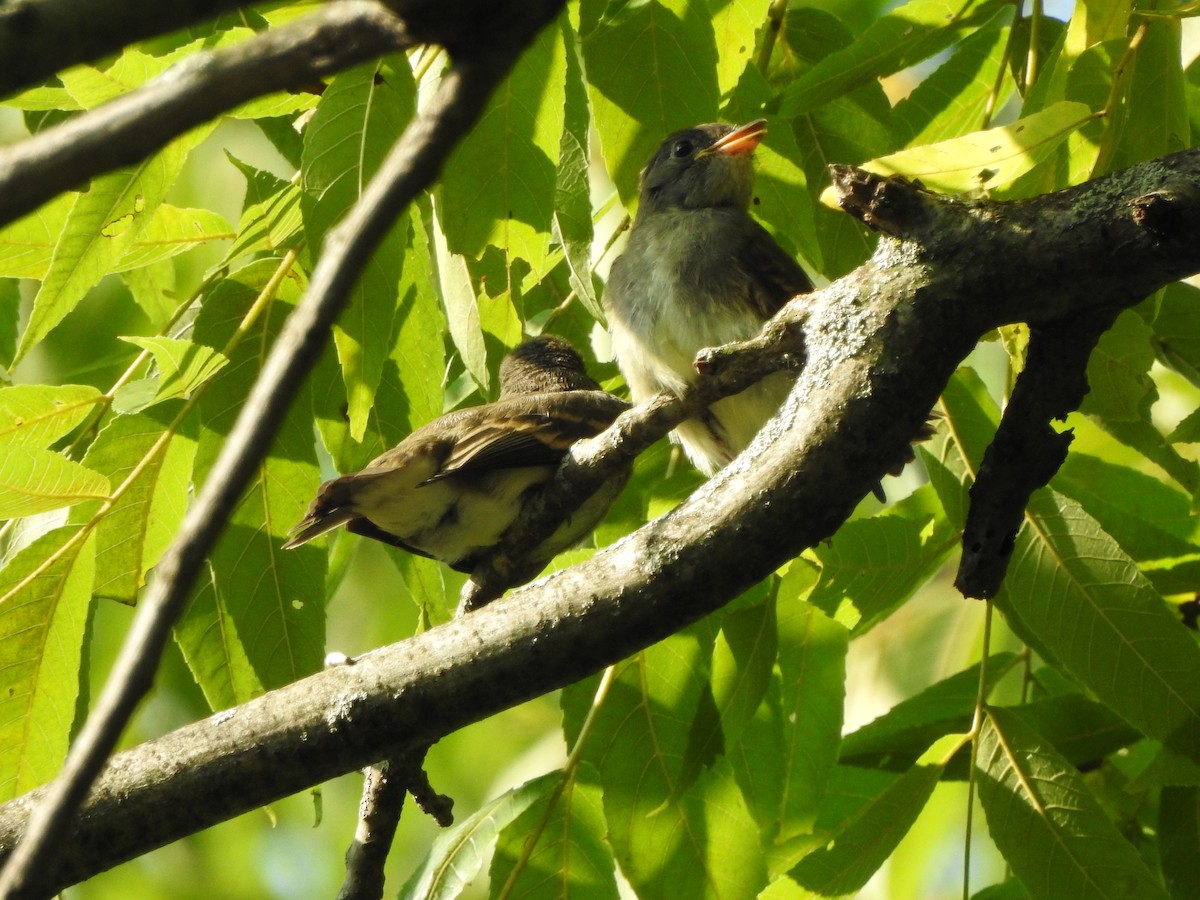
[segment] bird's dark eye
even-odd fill
[[[694,145],[692,141],[687,139],[682,139],[677,141],[672,145],[671,152],[673,158],[679,159],[687,157],[691,155],[694,149]]]

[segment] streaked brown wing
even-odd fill
[[[570,446],[578,440],[595,435],[606,428],[628,405],[616,398],[599,391],[572,391],[550,394],[527,395],[491,404],[490,415],[458,440],[438,473],[426,481],[432,481],[454,474],[508,468],[557,464]]]

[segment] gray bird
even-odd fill
[[[506,357],[500,369],[501,395],[496,402],[449,413],[421,427],[360,471],[325,482],[284,548],[294,548],[342,524],[350,531],[447,564],[458,571],[469,572],[498,541],[523,506],[552,476],[572,443],[603,431],[629,404],[603,391],[587,374],[581,357],[567,341],[544,335],[521,344]],[[554,555],[577,542],[594,527],[625,484],[624,477],[607,482],[531,554],[527,577],[533,577]]]
[[[753,177],[751,155],[767,131],[764,120],[737,127],[709,123],[674,133],[665,140],[641,173],[639,205],[625,251],[613,264],[604,295],[617,361],[634,401],[640,403],[664,390],[679,394],[697,377],[693,364],[698,350],[752,337],[793,296],[813,290],[808,276],[749,213]],[[777,410],[794,382],[794,375],[780,371],[737,395],[713,403],[704,415],[679,424],[673,435],[699,470],[710,476],[739,453]]]

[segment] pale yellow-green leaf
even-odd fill
[[[81,422],[104,397],[96,388],[85,385],[62,385],[56,386],[18,385],[0,389],[0,447],[7,449],[16,446],[43,448],[67,434]]]
[[[60,195],[33,212],[0,229],[0,277],[30,278],[40,280],[45,277],[57,242],[68,214],[78,194],[71,192]]]
[[[1093,116],[1091,110],[1083,104],[1063,100],[1042,111],[1009,124],[930,145],[908,149],[864,163],[862,169],[882,175],[897,175],[920,180],[927,188],[946,193],[968,193],[999,188],[1009,184],[1038,164],[1073,131]],[[835,196],[831,187],[822,194],[822,203],[836,208]]]
[[[107,499],[110,492],[110,484],[104,476],[51,451],[28,447],[5,447],[0,455],[0,519],[10,519],[65,507],[83,500]]]
[[[94,539],[76,539],[75,528],[61,528],[43,536],[11,558],[0,572],[0,677],[0,801],[48,781],[61,766],[68,745],[80,683],[83,639],[95,565]]]
[[[235,237],[234,229],[225,218],[212,210],[185,208],[164,204],[157,208],[139,237],[131,242],[113,271],[120,272],[143,267],[164,260],[202,244],[218,240],[228,240]]]
[[[162,337],[149,337],[127,336],[122,339],[152,353],[158,368],[158,388],[155,400],[186,396],[199,385],[205,382],[228,363],[228,359],[219,352],[207,346],[189,341]]]

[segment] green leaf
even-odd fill
[[[1075,692],[1066,695],[1047,697],[1014,707],[1024,722],[1033,728],[1044,738],[1072,765],[1085,770],[1092,768],[1105,757],[1140,740],[1142,735],[1106,707]]]
[[[567,778],[561,794],[548,793],[535,801],[500,833],[490,871],[491,897],[515,897],[524,900],[556,900],[568,896],[574,900],[617,900],[618,893],[612,856],[604,841],[606,827],[595,773],[585,763],[582,779],[558,773],[559,778]],[[536,841],[522,865],[518,868],[529,841]]]
[[[338,74],[325,92],[305,133],[301,172],[304,191],[301,201],[307,243],[314,254],[329,230],[358,199],[415,110],[415,90],[406,61],[383,74],[378,63],[365,64]],[[396,314],[397,294],[404,243],[402,224],[393,227],[373,254],[357,283],[348,304],[335,327],[334,338],[346,388],[350,431],[355,440],[362,439],[391,345]]]
[[[218,213],[205,209],[189,209],[162,204],[155,211],[139,237],[131,243],[112,271],[121,272],[150,265],[213,241],[231,239],[235,236],[231,225]]]
[[[792,579],[790,575],[781,585],[778,615],[781,725],[783,742],[784,777],[777,787],[775,797],[780,836],[785,839],[802,832],[810,831],[823,796],[829,774],[835,766],[841,741],[849,635],[843,626],[829,619],[813,605],[788,596]]]
[[[1195,541],[1200,525],[1192,513],[1190,497],[1173,485],[1147,474],[1085,453],[1072,452],[1052,482],[1053,487],[1079,503],[1116,539],[1130,556],[1138,561],[1159,559],[1196,550]]]
[[[115,268],[123,256],[142,235],[190,153],[216,126],[210,122],[185,134],[151,157],[134,166],[116,170],[95,178],[87,191],[77,196],[58,236],[53,255],[16,354],[18,361],[44,338],[83,298],[90,289]]]
[[[715,42],[719,52],[717,67],[718,89],[721,96],[728,96],[747,70],[754,70],[757,31],[767,20],[772,0],[742,0],[742,2],[710,4]]]
[[[1117,544],[1075,502],[1044,488],[1031,496],[1026,523],[1018,535],[1004,588],[996,604],[1022,639],[1042,646],[1071,674],[1132,725],[1195,760],[1200,760],[1200,684],[1189,674],[1200,669],[1200,647]]]
[[[1148,373],[1154,361],[1150,329],[1135,312],[1127,310],[1120,315],[1113,326],[1103,334],[1088,363],[1087,376],[1091,389],[1080,408],[1120,441],[1146,455],[1192,494],[1200,484],[1200,472],[1195,461],[1185,459],[1170,445],[1151,421],[1151,408],[1160,395]]]
[[[884,175],[897,174],[921,182],[932,189],[946,193],[969,193],[1006,187],[1021,176],[1046,160],[1068,135],[1091,117],[1091,110],[1083,104],[1063,101],[1010,124],[923,146],[910,148],[864,163],[862,169]],[[828,205],[836,205],[836,201],[823,198]]]
[[[165,433],[179,409],[179,403],[171,403],[139,415],[113,417],[90,446],[83,462],[90,468],[106,476],[115,488],[133,474],[134,467],[142,466],[133,481],[99,523],[96,534],[97,556],[95,595],[133,605],[150,569],[158,562],[181,523],[187,507],[196,442],[194,423],[172,434]],[[82,521],[92,513],[83,506],[76,511],[73,520]]]
[[[569,15],[560,18],[563,36],[566,65],[562,135],[559,139],[557,176],[555,185],[553,226],[556,237],[562,244],[572,290],[596,321],[604,322],[604,313],[594,285],[591,266],[594,229],[592,220],[589,145],[590,110],[587,103],[586,84],[576,48],[577,35],[571,26]]]
[[[237,231],[237,236],[226,256],[227,261],[235,260],[247,254],[264,250],[272,252],[289,249],[300,244],[303,233],[303,219],[301,213],[301,197],[303,193],[301,186],[278,178],[271,173],[257,169],[226,152],[227,159],[246,177],[247,184],[244,205]]]
[[[111,488],[107,478],[54,452],[23,446],[9,446],[0,455],[0,519],[12,519],[62,508],[84,500],[103,500],[109,496]]]
[[[462,891],[473,879],[482,866],[485,854],[503,830],[536,802],[546,797],[560,776],[558,772],[550,772],[507,792],[485,804],[467,819],[438,835],[422,863],[399,892],[400,900],[448,900],[459,897]]]
[[[1157,825],[1160,843],[1161,865],[1165,883],[1172,898],[1179,900],[1200,895],[1200,788],[1190,787],[1166,787],[1161,792]]]
[[[292,406],[259,473],[248,488],[209,559],[207,576],[175,632],[186,659],[213,708],[224,708],[279,685],[289,683],[322,667],[324,648],[325,552],[311,546],[283,552],[281,546],[289,530],[302,516],[320,481],[309,409],[311,402],[305,388]],[[201,429],[195,467],[197,483],[202,485],[222,447],[286,315],[290,312],[304,285],[284,278],[268,311],[229,355],[230,362],[212,381],[200,401]],[[195,323],[194,338],[210,346],[224,347],[279,266],[280,260],[265,259],[237,272],[211,290]]]
[[[581,33],[583,54],[595,124],[607,166],[626,208],[632,208],[638,191],[638,172],[670,132],[715,119],[718,110],[717,47],[707,5],[683,0],[649,0],[637,3],[610,4],[605,0],[585,0],[581,5]]]
[[[741,739],[742,733],[762,701],[769,685],[778,647],[774,598],[763,598],[757,602],[728,611],[721,619],[721,629],[717,636],[712,662],[712,693],[720,719],[720,729],[726,747],[731,747]]]
[[[1161,290],[1151,302],[1141,304],[1136,308],[1153,330],[1152,342],[1158,359],[1190,381],[1193,385],[1200,386],[1200,289],[1182,282],[1176,282]]]
[[[186,396],[210,379],[228,363],[228,359],[212,348],[194,342],[164,337],[145,337],[127,336],[122,339],[152,353],[158,369],[156,401]]]
[[[487,362],[487,352],[481,323],[479,307],[466,260],[460,255],[452,254],[446,246],[445,238],[439,229],[431,235],[435,251],[436,268],[445,305],[448,331],[470,377],[486,395],[489,391],[491,379]]]
[[[709,841],[701,797],[716,786],[706,783],[693,794],[688,792],[698,782],[686,780],[693,768],[686,756],[694,719],[707,686],[708,657],[711,652],[710,630],[702,625],[678,633],[621,663],[594,724],[582,756],[599,770],[610,843],[622,870],[641,897],[702,897],[723,879],[711,854],[720,852]],[[564,725],[570,741],[589,710],[596,686],[590,679],[563,691]],[[756,828],[749,828],[757,842]]]
[[[87,417],[104,398],[97,389],[85,385],[17,385],[0,388],[0,443],[6,447],[15,446],[44,448],[68,434]]]
[[[351,438],[345,407],[345,397],[331,352],[324,355],[313,378],[314,406],[322,441],[339,472],[355,472],[420,426],[443,413],[444,350],[446,321],[431,265],[430,250],[421,210],[414,207],[402,219],[406,243],[400,278],[396,331],[362,443]]]
[[[0,278],[0,366],[7,368],[11,366],[15,353],[21,302],[20,285],[16,278]]]
[[[980,736],[977,762],[979,791],[991,836],[1014,871],[1034,898],[1090,897],[1101,898],[1167,898],[1167,894],[1148,871],[1135,850],[1120,835],[1072,766],[1053,750],[1012,711],[988,709]]]
[[[861,889],[887,858],[911,827],[935,788],[945,765],[938,758],[945,754],[947,746],[960,740],[956,735],[932,747],[926,759],[907,771],[881,793],[869,799],[852,815],[831,832],[823,835],[824,845],[804,857],[788,874],[800,885],[823,896],[853,893]]]
[[[41,279],[45,277],[53,257],[54,250],[69,214],[79,195],[69,191],[44,204],[38,209],[0,229],[0,277]]]
[[[438,214],[450,251],[476,260],[489,244],[502,250],[510,262],[514,256],[528,261],[537,278],[546,271],[560,141],[563,134],[566,68],[564,38],[561,28],[544,28],[530,48],[523,53],[507,79],[496,88],[481,119],[447,160],[444,176],[440,179]]]
[[[847,522],[830,541],[815,547],[812,551],[821,566],[820,580],[809,601],[858,635],[864,633],[892,613],[935,574],[957,543],[957,537],[944,527],[937,527],[937,533],[930,533],[928,517],[915,519],[889,513]]]
[[[95,546],[91,537],[80,539],[76,528],[61,528],[44,535],[12,557],[0,571],[0,657],[7,661],[0,668],[0,799],[6,800],[49,780],[58,772],[66,755],[80,681],[83,639],[93,576]]]
[[[896,130],[892,121],[891,107],[878,82],[871,81],[849,94],[792,119],[768,114],[772,127],[771,144],[783,157],[802,166],[809,202],[791,218],[791,225],[771,214],[771,193],[766,194],[764,215],[775,229],[789,235],[805,256],[829,278],[844,274],[867,259],[876,241],[871,234],[840,212],[835,212],[815,202],[829,181],[828,166],[833,160],[853,165],[895,149]],[[772,75],[772,85],[782,77],[789,84],[828,56],[851,45],[855,37],[837,18],[821,9],[802,8],[788,10],[778,44],[785,49],[790,64],[781,67],[788,75]],[[733,100],[740,101],[742,115],[761,115],[760,108],[774,109],[773,95],[757,87],[757,72],[748,69]],[[776,120],[792,130],[796,155],[792,155],[793,142],[780,138]],[[780,183],[779,195],[794,198],[794,191]],[[811,221],[811,228],[798,229],[795,223]]]
[[[937,410],[945,422],[931,440],[915,448],[926,468],[932,485],[950,522],[960,532],[964,525],[968,506],[968,490],[973,482],[985,450],[994,435],[999,422],[999,411],[975,369],[962,368],[957,371],[945,388]]]
[[[845,737],[842,742],[840,762],[845,765],[901,770],[908,768],[937,740],[948,734],[959,733],[969,730],[979,688],[980,666],[976,665],[946,678],[895,705],[888,712]],[[987,693],[1019,660],[1014,653],[998,653],[987,657]]]
[[[895,117],[910,136],[907,142],[909,146],[926,145],[962,136],[983,122],[984,114],[989,105],[1000,69],[1006,64],[1005,47],[1009,32],[1007,28],[981,29],[960,42],[946,61],[917,85],[911,93],[896,104]],[[1004,79],[1002,92],[996,97],[995,108],[1001,109],[1012,86],[1011,79]]]
[[[1119,118],[1119,133],[1114,139],[1112,152],[1103,168],[1093,172],[1093,177],[1126,168],[1136,163],[1166,155],[1192,145],[1182,61],[1180,21],[1169,18],[1150,18],[1142,22],[1140,40],[1129,71],[1126,94]]]
[[[830,55],[785,89],[780,96],[780,113],[786,117],[793,117],[810,111],[871,81],[893,73],[927,58],[954,44],[985,24],[1005,4],[996,0],[968,0],[964,3],[947,0],[912,0],[881,17],[851,46]]]

